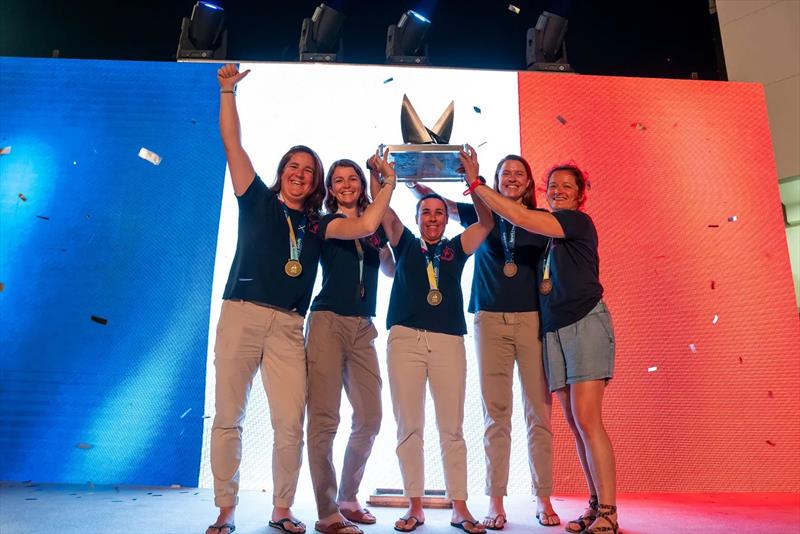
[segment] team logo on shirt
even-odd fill
[[[454,250],[448,245],[443,248],[441,255],[441,260],[446,261],[451,261],[455,258]]]

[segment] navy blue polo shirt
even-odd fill
[[[552,332],[576,322],[584,317],[593,309],[603,296],[603,288],[599,281],[598,236],[592,219],[585,213],[575,210],[561,210],[552,213],[563,229],[565,237],[552,240],[551,250],[550,275],[553,286],[549,295],[540,295],[542,333]],[[546,257],[544,254],[539,264],[537,280],[541,281]]]
[[[536,282],[536,266],[548,239],[540,235],[531,233],[519,227],[515,231],[514,261],[519,271],[513,278],[506,277],[503,273],[505,258],[501,235],[501,218],[493,212],[494,228],[475,253],[475,263],[468,311],[472,313],[479,311],[504,312],[505,313],[539,311],[539,300]],[[459,218],[462,226],[467,227],[478,220],[474,205],[470,203],[457,203]],[[507,235],[511,227],[510,223],[505,223]]]
[[[461,234],[445,242],[441,254],[438,285],[442,295],[442,302],[437,306],[431,306],[426,300],[430,288],[427,273],[427,261],[421,247],[420,239],[415,237],[408,228],[404,228],[403,234],[394,250],[396,262],[396,271],[391,293],[387,319],[387,330],[396,325],[453,335],[463,335],[467,332],[463,309],[463,299],[461,287],[461,277],[464,266],[469,256],[464,252],[461,242]],[[435,246],[428,246],[429,257],[434,253]]]
[[[374,317],[376,312],[376,302],[380,262],[379,249],[387,244],[386,235],[381,225],[377,231],[369,236],[359,240],[364,254],[364,262],[363,271],[365,291],[364,298],[361,298],[359,290],[359,259],[354,240],[326,239],[322,246],[321,262],[323,277],[322,288],[315,298],[311,306],[312,311],[330,311],[345,316]],[[340,214],[325,215],[322,220],[344,217]]]
[[[237,198],[239,208],[237,245],[236,252],[222,299],[237,299],[267,304],[296,312],[304,316],[308,308],[316,276],[322,241],[319,236],[324,234],[326,222],[305,222],[305,231],[299,260],[303,269],[301,275],[295,278],[288,276],[283,269],[290,256],[288,223],[278,195],[269,189],[257,174],[245,193]],[[287,208],[296,236],[303,217],[302,212]]]

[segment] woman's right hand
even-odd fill
[[[240,72],[235,64],[226,64],[218,69],[217,76],[218,81],[221,90],[231,91],[235,89],[236,84],[250,73],[249,69],[243,72]]]

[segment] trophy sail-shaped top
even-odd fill
[[[464,175],[459,172],[461,165],[457,155],[463,145],[448,145],[454,122],[454,101],[451,101],[432,128],[426,128],[407,96],[403,95],[400,120],[402,137],[405,145],[381,145],[390,150],[390,157],[394,159],[398,179],[402,181],[460,181]]]

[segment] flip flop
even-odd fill
[[[340,509],[340,512],[346,519],[355,523],[371,525],[369,524],[375,524],[377,520],[375,516],[366,508],[363,508],[359,510]]]
[[[550,514],[544,511],[536,512],[536,517],[540,525],[547,527],[559,526],[561,522],[559,516],[555,513]],[[548,520],[552,518],[559,520],[555,523],[544,522],[543,519]]]
[[[508,521],[506,515],[503,513],[499,513],[493,517],[488,515],[484,517],[484,525],[486,529],[493,530],[503,530]],[[502,518],[502,526],[497,526],[496,524],[499,518]],[[491,521],[494,526],[489,526],[488,521]]]
[[[306,532],[305,527],[302,522],[298,520],[294,520],[288,517],[284,517],[276,521],[269,520],[269,526],[290,534],[302,534]],[[303,528],[302,531],[297,532],[287,529],[285,525],[287,522],[292,524],[294,526]]]
[[[400,528],[394,525],[394,530],[401,532],[411,532],[415,530],[419,526],[424,525],[424,521],[421,520],[415,516],[409,515],[410,516],[402,517],[399,519],[407,523],[408,521],[413,519],[415,522],[411,525],[404,528]]]
[[[480,522],[468,520],[463,520],[459,522],[453,522],[451,521],[450,525],[455,528],[459,529],[470,534],[482,534],[486,532],[486,530]],[[482,527],[482,530],[474,531],[470,530],[465,527],[465,524],[469,524],[471,528]]]
[[[221,533],[222,529],[226,529],[225,528],[229,529],[229,533],[233,533],[236,529],[235,525],[232,523],[226,523],[219,525],[215,524],[211,525],[208,526],[207,529],[216,529],[218,533]]]
[[[337,534],[341,531],[350,528],[356,529],[359,534],[364,534],[364,532],[353,523],[350,521],[342,521],[333,523],[329,525],[323,525],[318,521],[315,525],[315,530],[323,534]]]

